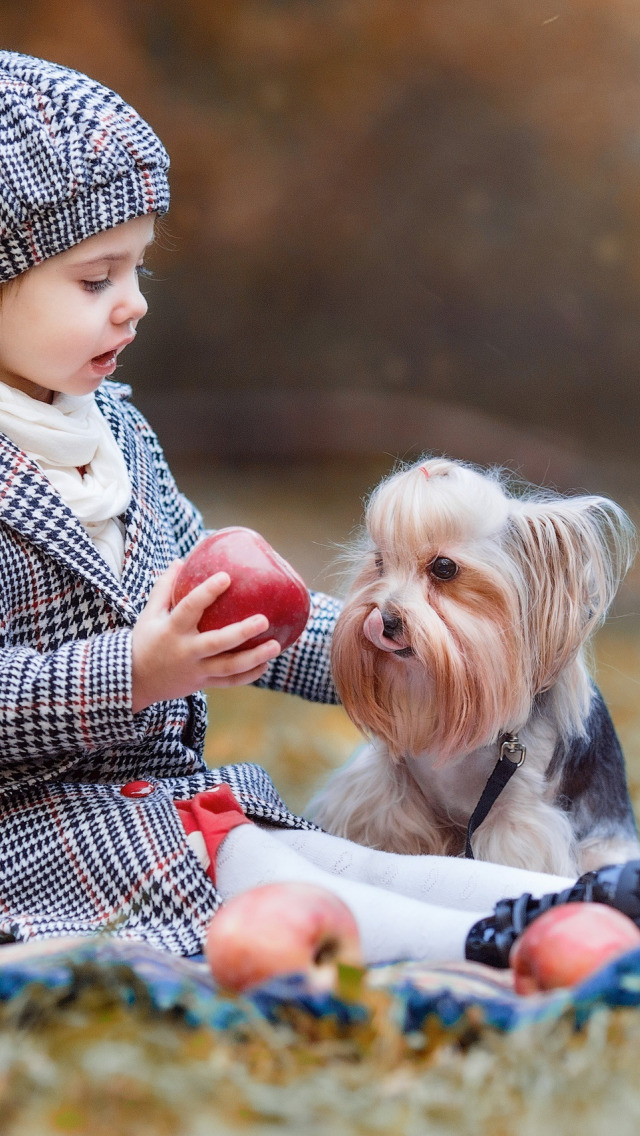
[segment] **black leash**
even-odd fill
[[[482,824],[496,800],[512,776],[523,763],[526,755],[526,749],[515,734],[504,734],[501,745],[499,758],[488,779],[479,801],[470,818],[467,829],[465,853],[465,858],[474,858],[471,843],[471,838],[478,827]]]

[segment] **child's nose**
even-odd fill
[[[147,301],[141,292],[136,278],[127,289],[120,294],[112,311],[112,319],[114,323],[119,324],[137,321],[144,317],[148,309]]]

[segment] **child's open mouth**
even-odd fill
[[[117,362],[117,350],[113,348],[113,350],[105,352],[92,358],[91,362],[94,367],[99,370],[108,373],[115,369]]]

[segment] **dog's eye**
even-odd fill
[[[458,572],[458,566],[452,559],[445,557],[436,557],[429,567],[430,574],[440,580],[449,580],[456,576]]]
[[[374,558],[375,567],[379,575],[382,575],[384,570],[383,558],[381,553],[375,553]]]

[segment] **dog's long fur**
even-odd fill
[[[528,754],[473,837],[474,856],[485,860],[567,875],[637,856],[640,850],[620,749],[610,718],[585,666],[585,646],[604,616],[631,561],[634,541],[631,523],[615,502],[596,496],[563,497],[543,490],[511,493],[501,471],[481,471],[461,462],[433,458],[399,470],[379,485],[367,503],[365,536],[355,549],[352,585],[334,634],[332,664],[338,692],[350,718],[371,739],[313,800],[310,815],[328,831],[370,846],[403,853],[463,854],[467,823],[498,756],[500,735],[516,732]]]

